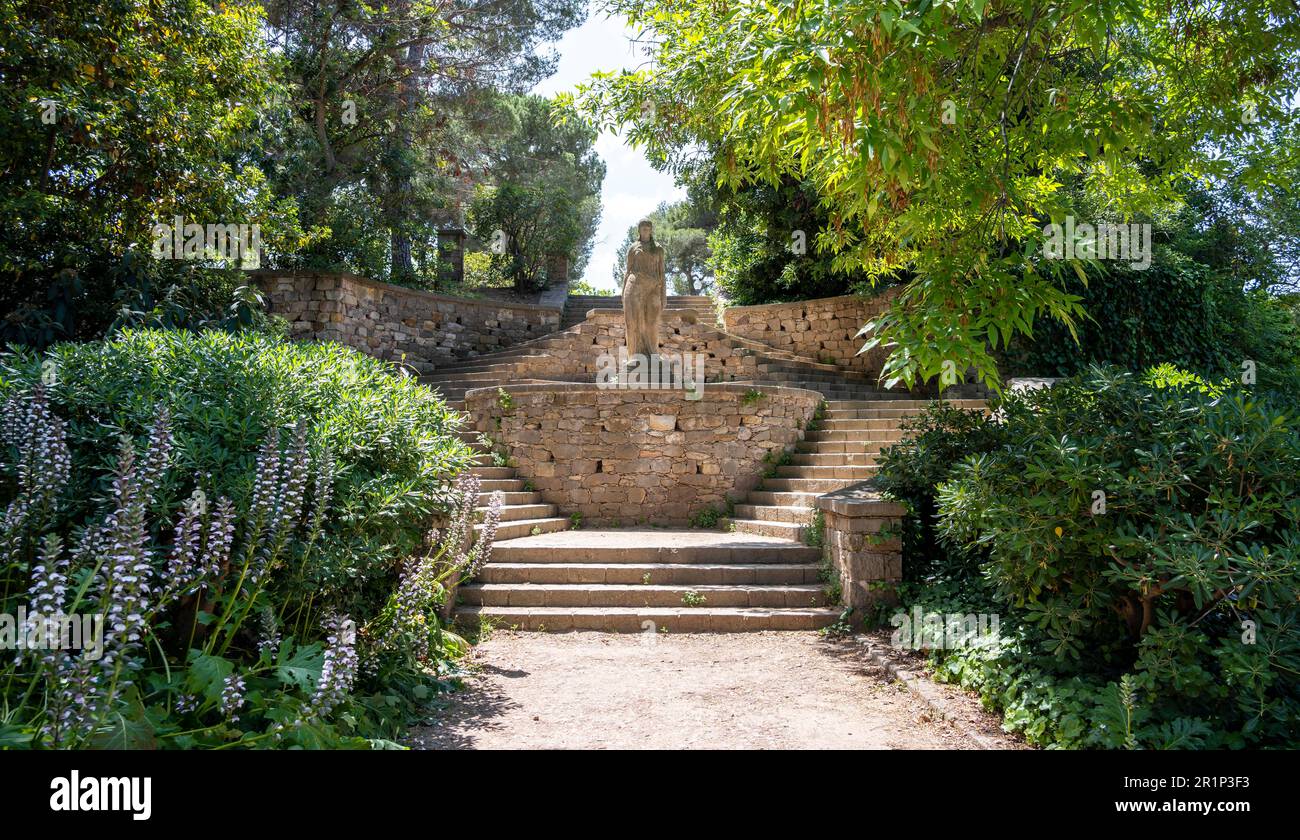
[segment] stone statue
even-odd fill
[[[666,305],[665,250],[654,241],[652,223],[644,219],[638,223],[638,241],[629,248],[626,257],[626,274],[623,292],[623,305],[626,329],[626,347],[628,356],[641,355],[648,360],[658,355],[660,320]]]

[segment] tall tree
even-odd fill
[[[549,281],[548,258],[561,256],[569,261],[573,276],[580,276],[589,257],[600,214],[600,191],[606,168],[594,149],[596,132],[576,113],[556,107],[550,99],[532,95],[511,97],[506,104],[510,118],[502,136],[487,155],[486,178],[472,202],[469,216],[475,236],[490,246],[495,269],[512,279],[517,291],[531,291]]]
[[[341,235],[356,221],[349,217],[361,197],[360,216],[381,227],[388,246],[381,266],[367,264],[363,268],[402,280],[417,274],[432,276],[438,226],[457,217],[485,163],[484,142],[499,119],[492,104],[499,93],[523,93],[552,71],[555,57],[537,50],[583,20],[582,0],[400,0],[390,5],[338,0],[270,0],[268,10],[274,43],[285,53],[291,70],[289,105],[295,128],[275,139],[280,188],[297,197],[306,223],[320,225],[320,235],[306,253],[322,261],[377,260],[374,228],[353,231],[351,240]]]
[[[66,0],[5,0],[0,3],[0,307],[0,340],[46,343],[57,338],[86,336],[105,329],[118,307],[135,305],[123,295],[163,270],[175,274],[179,267],[150,265],[153,226],[181,216],[187,224],[263,224],[265,241],[290,213],[277,208],[244,140],[269,89],[274,63],[261,38],[259,7],[237,2],[214,4],[201,0],[120,0],[102,5]]]
[[[820,3],[685,3],[678,0],[614,0],[610,7],[643,29],[654,58],[636,71],[598,76],[583,100],[609,123],[628,124],[631,137],[664,165],[679,167],[699,148],[715,148],[724,184],[777,183],[786,176],[813,183],[829,217],[815,244],[841,264],[877,277],[909,272],[913,278],[893,309],[871,325],[871,342],[897,344],[885,370],[890,382],[930,379],[951,363],[976,366],[991,385],[998,382],[992,351],[1048,314],[1069,324],[1083,313],[1076,298],[1062,288],[1064,272],[1085,270],[1078,260],[1042,260],[1045,225],[1070,211],[1059,187],[1076,174],[1100,197],[1108,219],[1131,221],[1176,202],[1181,179],[1215,171],[1214,149],[1248,143],[1288,110],[1300,79],[1300,5],[1276,0],[1066,0],[907,0],[832,0]]]

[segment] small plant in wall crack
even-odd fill
[[[809,523],[803,530],[803,535],[805,544],[814,548],[821,548],[824,544],[824,532],[825,528],[824,515],[822,511],[818,509],[813,509]]]
[[[842,601],[843,595],[842,583],[837,569],[828,553],[824,553],[823,559],[819,568],[819,579],[824,585],[824,592],[828,604],[838,604]]]
[[[710,530],[716,528],[720,520],[724,518],[731,518],[734,513],[735,502],[729,498],[724,509],[708,508],[697,511],[691,518],[689,525],[693,528]]]
[[[779,474],[779,468],[790,464],[792,460],[793,454],[790,450],[780,449],[770,449],[764,457],[763,461],[767,466],[762,474],[761,479],[767,479],[776,478]]]
[[[828,403],[824,400],[819,402],[812,415],[806,423],[804,427],[804,432],[812,432],[819,431],[825,418]]]
[[[741,405],[745,407],[749,407],[764,398],[767,395],[759,389],[750,388],[741,398]]]
[[[503,412],[508,413],[514,409],[515,405],[514,398],[503,388],[499,386],[497,398],[498,404]]]
[[[685,606],[694,608],[703,606],[708,601],[705,596],[694,590],[689,590],[682,595],[681,603]]]
[[[580,512],[574,512],[569,515],[571,529],[576,530],[581,529],[582,526],[583,516]]]

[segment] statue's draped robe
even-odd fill
[[[665,264],[663,248],[652,241],[648,242],[637,241],[629,249],[626,259],[627,274],[624,285],[623,298],[626,329],[626,345],[629,356],[639,354],[648,358],[658,354],[660,322],[666,303]]]

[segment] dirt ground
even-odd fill
[[[438,723],[411,732],[410,746],[429,749],[629,748],[636,749],[816,749],[820,748],[913,749],[1018,748],[1018,741],[1000,732],[994,720],[966,698],[956,699],[958,727],[939,716],[868,660],[858,643],[801,632],[661,635],[588,633],[514,633],[499,630],[476,647],[465,689],[452,695]]]

